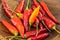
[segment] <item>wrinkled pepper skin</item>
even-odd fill
[[[22,38],[24,38],[24,27],[20,19],[16,16],[14,16],[14,17],[10,19],[12,23],[18,30]]]
[[[53,15],[48,8],[45,2],[43,1],[41,2],[40,3],[41,7],[42,6],[46,13],[44,14],[47,14],[55,23],[59,24],[59,22]]]
[[[2,19],[1,22],[11,33],[15,36],[18,36],[18,31],[13,25],[6,21],[7,20]]]

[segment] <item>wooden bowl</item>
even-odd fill
[[[60,0],[43,0],[41,1],[45,1],[48,7],[55,17],[59,20],[60,20]],[[5,40],[6,39],[2,39],[5,37],[11,35],[9,31],[0,23],[0,38],[1,40]],[[14,10],[17,6],[19,2],[19,0],[6,0],[6,1],[11,9]],[[48,40],[60,40],[60,38],[59,34],[54,31],[52,32],[51,32],[49,37],[45,39]],[[3,18],[8,20],[10,19],[6,16],[2,6],[1,0],[0,1],[0,19]],[[57,25],[57,29],[60,29],[59,25]],[[2,15],[2,16],[1,17],[1,15]]]

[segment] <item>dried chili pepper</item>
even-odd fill
[[[41,1],[43,2],[40,2],[40,4],[43,8],[48,16],[56,23],[59,24],[59,22],[52,14],[45,3],[46,2]]]
[[[29,25],[31,26],[34,22],[37,16],[38,16],[38,11],[39,13],[40,6],[38,6],[32,13],[29,19]]]
[[[34,30],[26,32],[24,36],[26,37],[24,38],[29,38],[31,36],[36,35],[36,30]],[[45,29],[40,29],[38,30],[38,34],[41,34],[46,32],[48,31],[44,28]]]
[[[43,19],[48,28],[51,29],[55,30],[56,32],[60,34],[60,32],[56,29],[56,25],[53,21],[48,18],[44,16],[43,15]]]
[[[24,27],[21,21],[18,17],[14,16],[15,17],[11,18],[11,21],[13,25],[15,25],[19,32],[22,38],[24,38]]]
[[[18,36],[18,30],[12,25],[8,22],[6,20],[2,19],[1,21],[4,26],[15,36]]]
[[[43,14],[45,14],[45,12],[41,6],[40,4],[40,6],[40,12]],[[39,2],[38,4],[37,0],[33,0],[34,3],[36,7],[39,5]]]
[[[21,0],[21,1],[18,6],[17,6],[15,10],[17,13],[21,13],[24,5],[25,0]]]

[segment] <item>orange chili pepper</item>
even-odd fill
[[[34,22],[37,16],[38,16],[38,11],[39,13],[40,6],[39,6],[36,8],[35,9],[32,13],[29,19],[29,25],[31,26]]]

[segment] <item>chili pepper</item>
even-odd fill
[[[6,0],[1,0],[2,2],[2,4],[6,12],[6,13],[9,17],[13,15],[11,14],[9,9],[8,11],[9,8],[6,2],[4,1]]]
[[[31,14],[29,8],[28,10],[29,1],[31,0],[28,0],[26,8],[24,11],[24,26],[27,32],[29,27],[28,21],[30,20],[28,20],[30,15]]]
[[[14,16],[15,17],[11,18],[11,21],[13,25],[15,25],[19,32],[22,38],[24,37],[24,27],[21,21],[18,17]]]
[[[34,22],[37,16],[38,16],[38,11],[39,13],[40,6],[38,6],[32,13],[29,19],[29,25],[31,26]]]
[[[36,37],[37,36],[30,36],[29,39],[32,40],[43,40],[50,34],[46,33],[42,33],[44,34],[40,34]]]
[[[42,33],[44,34],[41,34],[37,36],[37,40],[43,40],[50,34],[46,33]]]
[[[18,36],[18,32],[16,28],[5,20],[3,18],[1,21],[4,26],[15,36]]]
[[[36,35],[36,30],[34,30],[26,32],[24,36],[27,38],[31,36]],[[38,30],[38,34],[41,34],[46,32],[48,31],[44,28],[45,29],[40,29]]]
[[[48,18],[44,16],[43,15],[43,19],[48,28],[51,29],[55,30],[56,32],[60,34],[60,32],[56,29],[56,25],[53,21]]]
[[[14,17],[11,15],[16,15],[20,18],[23,19],[23,14],[21,12],[20,14],[15,12],[15,11],[13,11],[10,9],[5,1],[6,0],[2,0],[2,3],[7,15],[10,17]],[[10,12],[14,12],[15,13],[12,13]]]
[[[45,12],[41,6],[40,4],[40,6],[40,12],[43,14],[45,14]],[[33,0],[34,3],[36,7],[39,5],[39,2],[38,4],[37,0]]]
[[[24,5],[25,0],[21,0],[21,1],[18,6],[17,6],[15,10],[17,13],[21,13]]]
[[[52,14],[45,3],[46,2],[41,1],[43,2],[40,2],[40,4],[43,8],[48,16],[56,23],[59,24],[59,22]]]

